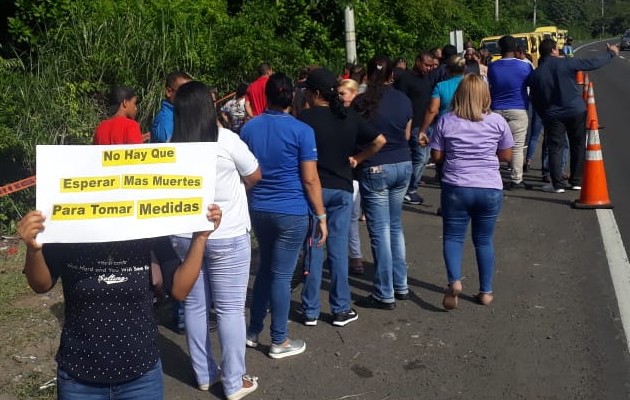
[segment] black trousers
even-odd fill
[[[564,132],[568,135],[570,155],[570,173],[569,184],[572,186],[581,186],[586,148],[586,129],[585,124],[586,112],[574,116],[565,118],[551,119],[547,118],[543,120],[545,140],[549,150],[549,166],[551,178],[554,188],[564,188],[565,185],[562,178],[562,149],[564,142]]]

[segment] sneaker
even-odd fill
[[[269,351],[269,357],[276,359],[284,358],[303,353],[305,351],[306,345],[304,341],[300,339],[287,339],[285,343],[280,345],[272,344]]]
[[[306,326],[316,326],[318,321],[318,318],[316,317],[310,317],[304,316],[303,323]]]
[[[395,293],[394,297],[395,297],[396,300],[400,300],[403,301],[408,300],[410,296],[410,292],[406,292],[408,293]]]
[[[351,322],[356,321],[358,318],[358,314],[354,309],[350,309],[350,310],[344,312],[333,314],[333,320],[332,324],[336,326],[344,326]]]
[[[404,203],[414,205],[419,205],[423,203],[424,199],[416,192],[410,192],[406,194],[405,193],[404,199],[403,197]]]
[[[230,395],[226,395],[226,400],[239,400],[254,392],[258,387],[258,382],[257,384],[258,377],[246,375],[243,375],[242,380],[243,378],[243,386],[238,390]]]
[[[356,301],[355,304],[360,307],[365,308],[372,308],[386,310],[394,310],[396,306],[395,302],[384,302],[379,300],[375,298],[371,295],[365,297]]]
[[[528,184],[523,181],[517,183],[513,182],[509,182],[508,186],[507,184],[507,189],[510,190],[517,190],[524,189],[528,190],[531,189],[531,185]]]
[[[571,187],[571,191],[572,190],[578,191],[582,189],[581,186],[577,185],[572,185]]]
[[[546,184],[548,185],[543,185],[541,188],[542,191],[550,193],[564,193],[565,191],[565,189],[561,188],[556,188],[551,184]]]
[[[246,335],[246,345],[249,347],[254,348],[258,346],[259,336],[259,334],[253,333],[248,331]]]

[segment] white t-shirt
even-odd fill
[[[222,209],[222,216],[221,223],[218,229],[212,233],[209,239],[221,239],[237,237],[249,232],[251,228],[246,191],[240,176],[247,176],[253,174],[259,166],[258,161],[244,142],[240,139],[238,135],[227,129],[220,127],[218,137],[217,173],[216,180],[215,203]],[[191,237],[192,233],[176,235],[183,237]]]

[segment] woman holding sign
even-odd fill
[[[58,278],[61,278],[65,302],[65,314],[59,349],[56,355],[58,400],[110,399],[115,394],[116,399],[153,400],[163,398],[163,384],[162,369],[157,342],[157,326],[153,312],[150,264],[158,260],[164,276],[165,286],[175,298],[182,299],[187,295],[198,277],[209,232],[195,232],[183,262],[175,253],[165,237],[115,242],[95,243],[39,244],[36,239],[39,232],[44,231],[46,218],[40,211],[30,211],[18,224],[18,231],[27,248],[24,270],[29,285],[36,293],[43,293],[52,289]],[[207,218],[219,226],[221,219],[221,209],[213,204],[208,209]]]
[[[184,302],[186,337],[199,390],[208,390],[215,383],[221,381],[227,400],[241,399],[257,389],[256,378],[246,375],[245,358],[245,341],[246,333],[244,312],[251,256],[250,225],[246,189],[255,185],[261,177],[258,161],[236,134],[217,125],[217,113],[211,98],[209,88],[201,82],[192,81],[179,87],[174,106],[174,129],[171,142],[217,142],[216,188],[214,200],[226,215],[223,225],[215,231],[206,245],[202,269],[198,279]],[[221,360],[218,366],[212,354],[209,331],[209,314],[213,306],[217,314],[217,326],[221,348]],[[173,247],[183,260],[193,239],[192,233],[172,237]]]

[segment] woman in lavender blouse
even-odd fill
[[[502,116],[490,111],[490,95],[488,86],[479,75],[469,74],[464,77],[454,95],[450,112],[440,118],[430,144],[431,154],[436,163],[443,163],[441,202],[443,225],[443,254],[448,274],[448,286],[442,304],[448,310],[456,308],[462,288],[461,279],[461,268],[464,242],[468,224],[472,219],[472,237],[475,248],[480,282],[479,294],[475,298],[485,306],[493,300],[492,282],[494,266],[493,234],[496,221],[502,205],[502,182],[499,170],[499,162],[509,162],[512,154],[513,140],[509,126]]]

